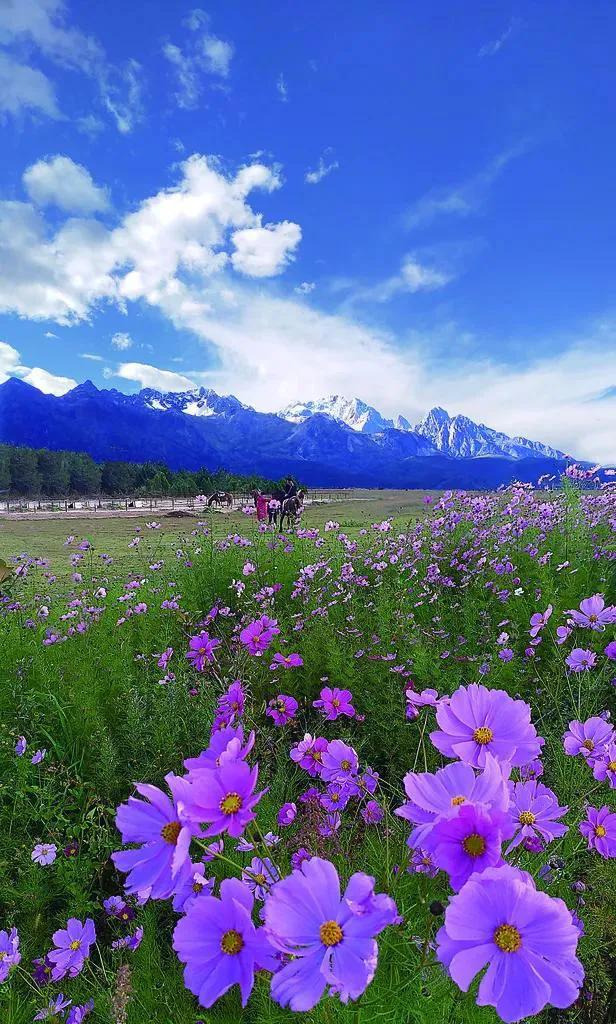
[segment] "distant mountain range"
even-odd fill
[[[444,409],[434,408],[414,427],[401,415],[393,421],[359,400],[333,396],[316,402],[296,403],[276,414],[259,413],[232,396],[221,396],[205,387],[177,394],[145,389],[131,396],[114,389],[100,390],[89,380],[60,397],[45,394],[16,377],[0,385],[0,442],[33,447],[85,451],[98,460],[159,461],[174,469],[225,468],[235,472],[279,477],[290,472],[310,486],[457,487],[493,487],[514,479],[534,481],[543,474],[561,473],[566,464],[566,455],[548,446],[519,437],[512,438],[462,416],[450,417]]]

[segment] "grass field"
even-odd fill
[[[376,492],[306,509],[299,531],[284,535],[258,529],[254,519],[238,514],[164,521],[152,530],[143,519],[1,521],[0,554],[15,569],[0,585],[0,1018],[3,1024],[27,1024],[49,1004],[48,1021],[80,1024],[84,1005],[93,1024],[287,1024],[486,1024],[532,1017],[543,1024],[610,1024],[616,1017],[616,767],[610,716],[615,711],[615,502],[609,491],[581,496],[571,489],[546,501],[522,488],[497,495],[425,495],[411,492]],[[140,791],[159,810],[133,803],[136,782],[159,788]],[[335,898],[336,872],[343,890],[357,872],[345,903]],[[475,951],[456,961],[452,945],[463,941]],[[453,750],[454,719],[469,736]],[[195,880],[199,872],[212,881],[213,896]],[[445,777],[456,780],[436,798]]]

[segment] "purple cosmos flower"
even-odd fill
[[[580,823],[579,830],[587,840],[589,849],[595,849],[603,858],[610,859],[616,857],[616,816],[606,804],[600,809],[591,806],[587,807],[587,819]]]
[[[51,1000],[47,1007],[40,1010],[33,1018],[34,1021],[43,1021],[56,1019],[61,1012],[72,1003],[72,999],[65,999],[61,991],[55,998]]]
[[[556,820],[568,812],[568,807],[560,807],[556,795],[547,786],[535,781],[513,783],[510,789],[511,801],[508,813],[516,832],[512,841],[506,849],[506,854],[526,840],[538,835],[546,844],[562,836],[568,831],[568,827]]]
[[[530,720],[531,709],[525,701],[512,699],[504,690],[490,690],[480,684],[471,684],[467,687],[462,686],[453,694],[448,704],[438,706],[436,717],[440,730],[430,733],[430,739],[441,753],[477,767],[483,767],[487,754],[491,753],[502,762],[509,762],[514,765],[521,765],[538,756],[544,740],[538,736]]]
[[[539,1013],[548,1003],[563,1010],[577,999],[584,975],[583,967],[575,955],[579,934],[565,903],[535,889],[531,878],[508,864],[472,876],[459,893],[451,899],[445,913],[445,923],[437,934],[437,957],[447,968],[454,983],[466,993],[478,971],[489,965],[479,985],[477,1004],[493,1006],[501,1019],[509,1024]]]
[[[429,877],[434,877],[438,874],[439,868],[435,865],[430,853],[424,849],[418,848],[411,851],[411,859],[407,871],[410,874],[416,873],[425,874]]]
[[[50,982],[53,969],[53,965],[47,956],[41,958],[37,958],[32,961],[34,969],[32,972],[32,976],[35,982],[40,986],[46,985]]]
[[[138,927],[134,932],[112,942],[112,949],[127,949],[133,952],[138,948],[142,941],[144,933],[143,927]]]
[[[188,771],[187,779],[192,782],[200,773],[214,769],[225,761],[244,760],[254,746],[255,738],[254,731],[250,733],[244,745],[244,727],[228,725],[216,730],[212,733],[208,747],[196,758],[189,758],[184,761],[184,766]]]
[[[125,901],[119,896],[113,896],[103,900],[103,908],[108,916],[124,921],[131,921],[135,916],[135,911],[125,903]]]
[[[544,613],[535,613],[531,616],[530,623],[530,628],[529,632],[531,637],[534,638],[543,630],[552,614],[553,608],[551,604],[549,604]]]
[[[454,816],[440,819],[436,822],[424,842],[437,867],[448,872],[453,890],[458,891],[471,875],[502,863],[501,846],[503,838],[509,835],[506,816],[502,812],[479,805],[462,804]]]
[[[527,764],[520,767],[519,772],[521,781],[529,781],[541,777],[544,772],[543,764],[539,758],[537,758]]]
[[[356,774],[358,767],[358,757],[355,749],[338,739],[330,742],[322,756],[322,769],[321,776],[324,781],[343,783]]]
[[[368,800],[361,811],[361,816],[366,824],[378,824],[384,819],[384,811],[380,804],[375,800]]]
[[[16,755],[19,757],[23,756],[27,747],[27,742],[25,736],[19,736],[15,744],[14,750]]]
[[[89,955],[90,947],[96,940],[96,934],[93,920],[89,918],[83,923],[75,918],[68,918],[66,929],[59,929],[52,936],[55,946],[47,955],[49,960],[55,965],[52,972],[52,980],[56,981],[67,976],[74,977],[82,970],[85,961]]]
[[[219,639],[210,637],[206,631],[202,631],[189,639],[189,649],[186,654],[186,658],[192,661],[193,667],[198,671],[203,671],[207,663],[213,663],[215,659],[214,655],[215,649],[222,643]]]
[[[289,1006],[293,1011],[308,1011],[318,1003],[327,985],[344,1001],[358,999],[373,978],[377,966],[378,949],[374,937],[388,925],[399,921],[394,901],[386,895],[374,893],[374,879],[363,873],[353,874],[341,899],[338,874],[333,864],[318,857],[313,857],[274,886],[265,905],[266,928],[272,944],[283,953],[294,958],[275,974],[271,983],[271,997],[283,1007]]]
[[[87,1003],[71,1007],[68,1015],[66,1019],[66,1024],[81,1024],[94,1008],[94,1000],[90,999]]]
[[[12,967],[20,963],[21,959],[21,955],[19,951],[19,946],[20,942],[18,933],[16,928],[13,928],[8,932],[4,930],[0,931],[0,984],[6,980]]]
[[[200,774],[192,781],[184,783],[184,793],[181,803],[184,814],[188,820],[194,822],[200,836],[207,837],[218,835],[225,832],[236,838],[240,836],[249,822],[256,817],[253,809],[266,791],[255,792],[258,774],[258,766],[251,767],[243,760],[225,761],[218,767]]]
[[[616,660],[616,640],[611,642],[604,648],[604,653],[609,660]]]
[[[346,806],[352,796],[347,783],[330,783],[325,792],[320,795],[319,800],[322,807],[331,812],[341,810]]]
[[[225,693],[221,695],[217,703],[216,714],[213,725],[215,730],[234,722],[237,717],[241,717],[244,711],[245,699],[241,681],[237,680],[233,682]]]
[[[31,763],[34,765],[41,763],[44,759],[46,755],[46,749],[40,749],[35,752],[31,759]]]
[[[352,694],[350,690],[325,687],[320,691],[320,699],[313,702],[313,707],[321,710],[324,715],[326,720],[334,720],[342,715],[349,717],[354,717],[356,713],[352,703]]]
[[[259,619],[251,623],[240,631],[240,641],[246,648],[249,654],[256,656],[261,656],[269,647],[275,635],[279,634],[280,630],[277,626],[276,620],[272,620],[268,616],[264,615]]]
[[[31,854],[31,860],[36,863],[42,866],[47,866],[51,864],[55,861],[57,854],[57,848],[55,844],[37,844],[34,848]]]
[[[406,717],[413,720],[419,716],[419,709],[425,706],[438,707],[439,703],[439,699],[437,690],[429,688],[425,689],[417,694],[410,686],[406,691],[406,700],[407,704],[406,711]]]
[[[256,969],[275,970],[277,965],[264,928],[255,928],[252,921],[253,895],[245,884],[236,879],[226,879],[221,882],[220,897],[206,896],[196,901],[174,930],[173,946],[181,962],[185,964],[184,981],[187,988],[196,996],[203,1007],[209,1008],[236,983],[240,986],[242,1005],[246,1005],[254,984],[254,974]]]
[[[277,823],[282,826],[289,826],[295,819],[297,812],[297,805],[293,802],[285,802],[278,811],[277,819]]]
[[[323,756],[328,747],[328,741],[322,737],[312,737],[310,733],[306,733],[303,740],[290,750],[290,757],[313,777],[321,773]]]
[[[597,659],[596,654],[592,651],[579,648],[574,648],[565,660],[565,662],[572,672],[576,673],[589,670],[595,666]]]
[[[403,780],[408,801],[394,811],[398,815],[416,825],[407,842],[413,848],[423,846],[437,820],[454,815],[458,807],[468,803],[481,804],[502,812],[507,810],[510,798],[507,783],[499,764],[493,756],[488,754],[485,760],[485,770],[477,774],[471,766],[459,762],[450,764],[435,773],[408,773]]]
[[[254,857],[248,867],[242,870],[242,880],[248,887],[256,899],[261,900],[265,899],[271,886],[280,880],[280,873],[269,857],[264,859]]]
[[[498,653],[498,657],[501,661],[505,662],[509,662],[513,660],[514,656],[514,651],[509,648],[502,648]]]
[[[188,869],[190,844],[194,830],[185,820],[179,810],[178,800],[188,783],[170,774],[165,777],[173,799],[154,786],[147,784],[136,784],[137,791],[146,801],[132,797],[117,809],[116,825],[122,836],[123,843],[141,843],[140,848],[114,852],[112,859],[119,870],[129,873],[124,886],[129,894],[147,890],[152,899],[166,899],[174,892],[180,872]]]
[[[616,621],[616,607],[610,606],[606,608],[603,595],[597,594],[580,602],[579,610],[570,610],[568,613],[572,618],[575,624],[583,628],[588,628],[597,631],[603,631],[606,626]]]
[[[565,626],[559,626],[556,630],[556,640],[557,644],[562,645],[568,638],[572,631],[571,627]]]
[[[295,717],[298,709],[298,703],[293,697],[284,694],[280,694],[269,702],[266,714],[273,719],[275,725],[280,726],[284,725]]]
[[[280,668],[287,669],[303,666],[303,660],[298,653],[292,653],[286,656],[280,653],[274,653],[270,669],[274,671]]]
[[[591,762],[596,758],[607,745],[614,740],[614,730],[612,726],[601,718],[597,716],[589,719],[584,723],[574,720],[569,723],[569,728],[563,737],[563,744],[565,752],[571,756],[580,754]]]
[[[203,893],[212,894],[215,882],[214,878],[207,878],[205,874],[205,863],[198,862],[190,864],[190,870],[182,873],[181,880],[175,891],[173,899],[173,909],[179,913],[186,913],[190,907]]]
[[[611,788],[616,788],[616,741],[612,741],[605,746],[597,757],[593,764],[593,775],[596,780],[609,782]]]
[[[306,848],[300,847],[291,857],[291,865],[293,869],[299,870],[304,862],[311,859],[312,855]]]

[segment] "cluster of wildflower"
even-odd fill
[[[264,792],[257,789],[258,765],[250,766],[247,760],[255,741],[254,732],[246,736],[241,725],[218,724],[205,751],[185,761],[185,776],[167,775],[168,794],[153,786],[139,783],[136,788],[140,798],[132,797],[118,808],[116,823],[124,841],[135,845],[112,855],[116,866],[127,874],[125,892],[139,899],[170,899],[181,917],[174,930],[173,947],[184,966],[185,985],[207,1009],[234,985],[239,985],[243,1006],[253,989],[255,971],[271,972],[271,996],[279,1004],[301,1012],[315,1006],[327,988],[344,1001],[358,998],[373,978],[377,959],[376,934],[399,919],[393,899],[374,891],[374,879],[361,872],[353,874],[343,894],[336,869],[329,860],[308,856],[285,877],[269,856],[254,857],[238,878],[224,877],[216,895],[214,879],[206,877],[206,861],[217,860],[228,864],[224,843],[238,839],[237,850],[253,851],[256,845],[245,837],[256,817],[255,809]],[[330,763],[323,766],[331,780],[338,779],[345,758],[334,740]],[[202,849],[202,861],[192,861],[195,845]],[[255,901],[263,905],[256,923],[254,919]],[[267,847],[268,837],[263,841],[255,829],[255,840]]]

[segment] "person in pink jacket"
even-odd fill
[[[267,520],[268,506],[268,499],[258,490],[253,491],[253,498],[256,508],[257,518],[259,522],[264,522]]]

